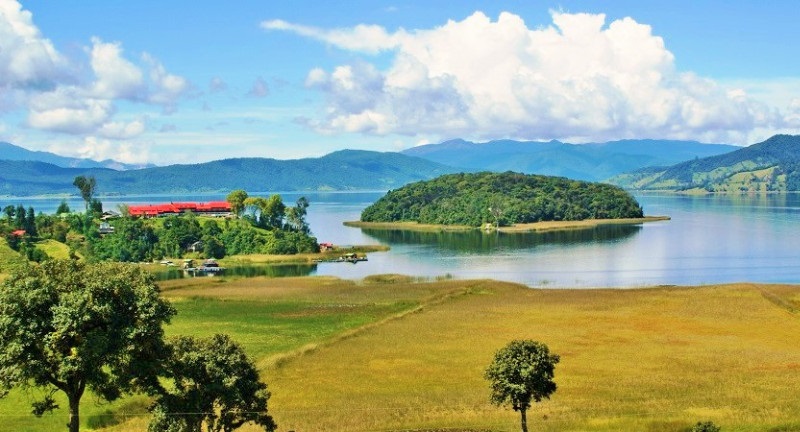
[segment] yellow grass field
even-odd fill
[[[531,431],[686,431],[698,421],[712,421],[726,431],[800,431],[800,286],[742,284],[698,287],[663,287],[626,290],[542,290],[494,281],[448,281],[420,282],[401,276],[383,276],[357,282],[328,278],[244,279],[226,280],[211,278],[164,283],[164,296],[175,302],[181,312],[167,332],[201,334],[227,331],[253,355],[272,394],[270,410],[282,431],[519,431],[517,412],[489,404],[489,388],[482,374],[496,350],[516,338],[541,340],[562,357],[554,375],[559,388],[551,399],[533,407],[528,415]],[[147,418],[141,401],[128,403],[132,411],[116,414],[116,421],[130,419],[103,431],[146,431]],[[197,301],[204,307],[187,307]]]

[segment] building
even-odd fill
[[[220,217],[226,217],[231,215],[231,208],[229,203],[225,201],[213,201],[215,202],[202,203],[186,202],[142,205],[132,205],[128,207],[129,214],[134,217],[156,217],[174,215],[178,215],[189,212],[201,215]]]

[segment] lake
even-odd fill
[[[694,285],[733,282],[761,282],[800,283],[800,194],[778,194],[755,196],[693,196],[642,194],[635,195],[647,215],[670,215],[672,220],[632,226],[607,226],[581,231],[552,232],[539,234],[467,233],[423,233],[375,230],[345,227],[343,221],[358,219],[362,209],[384,194],[376,192],[346,193],[280,193],[288,205],[302,195],[310,199],[308,222],[320,242],[332,242],[337,245],[389,244],[391,251],[369,254],[369,262],[350,263],[322,263],[306,268],[310,274],[359,279],[372,274],[395,273],[426,277],[487,278],[518,282],[534,287],[560,288],[565,287],[632,287],[658,285]],[[101,197],[105,209],[114,209],[120,204],[139,204],[178,201],[207,201],[225,199],[220,195],[196,195],[176,196]],[[61,199],[33,198],[0,198],[0,206],[13,205],[33,206],[37,212],[53,213]],[[72,209],[83,209],[83,201],[74,198],[67,201]]]

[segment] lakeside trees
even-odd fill
[[[203,218],[190,212],[153,219],[139,219],[123,213],[122,217],[107,221],[108,225],[103,233],[99,232],[102,203],[94,198],[89,205],[93,209],[85,215],[69,213],[66,204],[59,206],[60,212],[55,215],[35,214],[34,209],[8,205],[3,209],[5,218],[0,219],[0,233],[11,247],[30,261],[40,262],[49,258],[35,243],[41,240],[52,239],[67,245],[72,256],[80,256],[91,262],[104,261],[137,262],[157,260],[165,257],[178,258],[193,253],[212,258],[222,258],[228,255],[245,254],[288,254],[317,252],[319,247],[305,219],[309,202],[302,196],[294,206],[285,206],[279,194],[266,198],[248,197],[244,191],[239,194],[232,194],[240,197],[244,215],[235,219]],[[244,210],[245,202],[251,207],[249,213]],[[13,232],[24,230],[24,236]]]
[[[479,226],[487,222],[501,226],[519,223],[596,219],[636,218],[644,216],[641,207],[629,193],[620,188],[611,185],[571,180],[566,178],[519,174],[511,172],[501,173],[482,173],[445,175],[432,180],[413,183],[389,192],[362,212],[361,220],[369,222],[386,222],[409,221],[430,224]]]

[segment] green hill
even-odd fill
[[[0,160],[0,194],[18,196],[78,193],[72,183],[75,177],[80,175],[93,176],[97,179],[97,194],[140,194],[173,193],[225,192],[235,189],[254,191],[372,190],[388,190],[410,182],[428,179],[457,170],[444,165],[399,153],[384,153],[368,151],[341,150],[322,157],[293,160],[281,160],[262,158],[248,158],[230,159],[190,165],[178,165],[122,171],[98,168],[64,168],[42,162]]]
[[[432,180],[413,183],[388,193],[362,212],[361,220],[365,222],[390,222],[409,221],[430,224],[479,226],[488,222],[506,225],[544,221],[567,221],[591,219],[642,218],[642,209],[632,196],[620,188],[611,185],[573,180],[564,178],[522,174],[510,172],[500,173],[480,172],[482,173],[445,175]]]
[[[780,192],[800,190],[800,136],[776,135],[763,142],[718,156],[699,158],[668,167],[655,167],[642,169],[614,177],[609,182],[630,189],[723,192]]]

